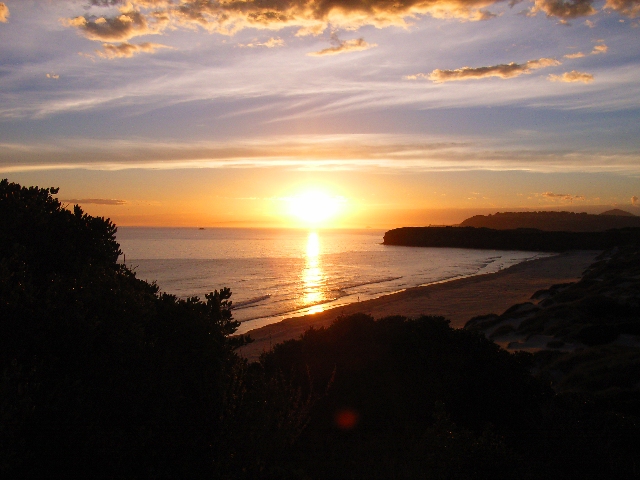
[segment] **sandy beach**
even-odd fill
[[[578,281],[600,252],[588,251],[576,251],[521,263],[496,273],[470,277],[432,285],[414,288],[375,299],[346,305],[314,314],[291,318],[249,332],[254,342],[238,351],[250,361],[257,360],[261,353],[270,350],[272,346],[283,341],[297,338],[310,327],[329,326],[339,315],[361,312],[380,318],[391,315],[401,315],[414,318],[423,315],[441,315],[450,320],[453,327],[460,328],[472,317],[492,313],[500,314],[515,304],[528,301],[533,293],[556,284]]]

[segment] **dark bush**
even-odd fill
[[[483,337],[463,330],[453,330],[442,317],[423,317],[414,321],[398,316],[375,321],[367,315],[359,314],[338,320],[328,328],[307,331],[300,340],[277,345],[272,352],[261,357],[267,371],[291,372],[293,378],[300,386],[328,392],[312,411],[311,422],[303,434],[299,452],[312,471],[318,471],[316,478],[331,478],[339,471],[344,472],[344,478],[389,478],[391,465],[416,475],[420,470],[473,477],[478,458],[484,457],[483,472],[503,476],[513,464],[498,432],[517,430],[534,430],[545,389],[532,378],[527,369],[528,357],[511,355]],[[340,416],[349,411],[354,419],[353,425],[341,428]],[[424,446],[429,459],[413,457],[419,444]],[[444,433],[442,421],[446,423],[449,433]]]
[[[590,325],[592,324],[583,326],[576,334],[576,338],[586,345],[590,346],[603,345],[614,341],[619,335],[619,329],[616,325],[604,324],[600,324]]]
[[[129,477],[204,477],[225,473],[236,448],[222,434],[252,407],[243,397],[229,393],[239,389],[260,404],[270,400],[266,397],[255,400],[264,390],[265,378],[254,374],[250,383],[245,376],[245,364],[232,350],[247,339],[227,337],[238,327],[230,312],[229,289],[209,293],[204,302],[195,297],[183,300],[167,294],[159,294],[157,286],[138,280],[133,272],[117,262],[120,251],[115,239],[116,227],[108,220],[88,216],[77,206],[70,213],[53,196],[55,189],[24,188],[4,180],[0,184],[0,398],[0,472],[4,478],[66,476],[94,478]],[[243,466],[247,472],[259,467],[254,456]],[[251,430],[262,435],[269,429],[258,423]],[[289,430],[282,428],[279,436],[285,436]]]

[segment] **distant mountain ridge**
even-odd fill
[[[601,213],[598,215],[610,215],[621,216],[634,217],[637,216],[629,212],[619,209],[613,209]]]
[[[476,215],[465,220],[458,226],[465,227],[487,228],[499,230],[508,230],[522,228],[536,229],[546,231],[585,232],[601,232],[606,230],[633,227],[640,227],[640,217],[619,209],[614,209],[598,215],[583,213],[543,211],[533,212],[507,212],[490,215]]]

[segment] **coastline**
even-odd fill
[[[548,288],[555,284],[578,281],[584,272],[595,260],[600,251],[573,251],[520,263],[495,273],[473,276],[409,289],[374,299],[354,303],[311,314],[286,319],[248,332],[255,342],[240,349],[238,353],[251,361],[257,360],[262,352],[270,350],[272,346],[287,340],[297,338],[311,327],[317,328],[330,325],[338,316],[361,312],[380,318],[391,315],[400,315],[413,318],[423,315],[445,316],[454,328],[462,328],[468,320],[475,316],[493,313],[500,314],[515,304],[528,301],[536,291]]]

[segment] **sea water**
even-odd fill
[[[209,229],[120,227],[116,235],[123,254],[120,259],[136,272],[138,278],[157,283],[160,290],[182,298],[197,296],[203,298],[204,294],[227,286],[232,290],[233,316],[242,323],[238,333],[279,321],[284,318],[317,312],[333,307],[374,298],[413,287],[479,274],[492,273],[520,262],[546,255],[534,252],[388,246],[382,244],[384,232],[375,230],[320,230],[213,228]]]

